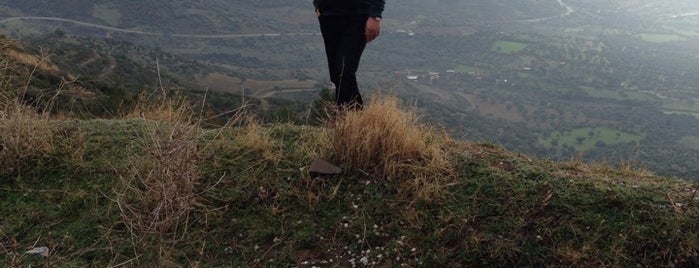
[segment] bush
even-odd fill
[[[0,109],[0,167],[4,167],[0,174],[9,175],[16,175],[20,174],[24,164],[50,153],[54,150],[54,134],[53,127],[55,124],[51,123],[47,116],[36,113],[32,108],[15,102],[3,105]]]
[[[438,133],[434,129],[420,123],[419,118],[414,108],[403,108],[396,97],[384,97],[380,96],[375,98],[361,111],[351,111],[338,118],[332,125],[332,151],[335,161],[341,164],[344,168],[382,178],[397,184],[404,190],[411,189],[412,193],[424,197],[431,196],[436,193],[448,183],[452,169],[442,145],[448,143],[450,139],[446,135]]]

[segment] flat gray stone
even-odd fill
[[[318,177],[326,175],[337,175],[342,174],[342,169],[339,167],[325,160],[316,157],[313,160],[309,168],[309,173],[311,177]]]

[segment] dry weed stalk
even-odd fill
[[[170,98],[164,97],[149,106],[145,104],[141,105],[139,116],[155,120],[146,121],[144,135],[135,139],[135,150],[131,163],[131,169],[126,176],[121,176],[122,188],[115,191],[117,203],[121,212],[122,221],[131,233],[131,241],[137,256],[142,253],[154,258],[156,263],[165,264],[177,256],[176,245],[189,237],[188,230],[192,213],[196,210],[206,210],[204,203],[196,189],[202,178],[199,168],[200,163],[211,153],[201,146],[203,131],[198,122],[192,122],[192,107],[181,97]]]
[[[264,156],[273,146],[270,137],[262,130],[260,125],[251,120],[245,121],[245,106],[225,114],[233,114],[225,126],[208,134],[202,126],[203,118],[203,105],[198,116],[194,111],[194,105],[181,95],[168,96],[166,91],[163,96],[149,97],[142,95],[135,111],[127,114],[126,118],[145,120],[143,135],[134,138],[134,151],[129,170],[121,178],[121,188],[114,190],[115,196],[114,200],[120,209],[121,221],[131,233],[130,242],[134,250],[134,258],[128,262],[157,263],[162,266],[166,266],[180,256],[181,245],[197,239],[189,230],[196,212],[210,211],[203,196],[205,192],[211,191],[218,183],[206,186],[200,168],[203,161],[213,158],[215,141],[223,136],[224,129],[232,125],[240,125],[246,122],[240,133],[234,137],[247,146],[258,149]]]
[[[11,102],[13,102],[16,97],[16,90],[9,90],[12,88],[13,76],[13,70],[10,68],[9,63],[6,59],[2,59],[4,60],[0,60],[0,105],[4,106]]]
[[[16,88],[12,78],[10,76],[16,75],[14,70],[5,63],[0,71],[0,106],[0,166],[8,169],[0,169],[0,173],[7,172],[17,174],[21,172],[21,164],[32,158],[39,157],[50,153],[54,151],[54,127],[47,113],[38,113],[31,107],[22,103],[21,98],[21,92],[28,89]]]
[[[3,107],[0,111],[0,143],[3,147],[4,155],[17,161],[25,160],[30,157],[39,156],[49,153],[53,151],[53,126],[49,120],[48,116],[36,113],[31,107],[17,103],[13,103]]]
[[[126,118],[139,118],[158,121],[190,124],[193,123],[197,123],[194,119],[194,112],[193,107],[184,96],[176,95],[170,97],[166,95],[154,96],[148,96],[145,94],[141,94],[135,109],[126,115]]]
[[[436,195],[448,184],[453,170],[447,158],[447,154],[443,147],[451,140],[444,134],[440,134],[435,130],[420,123],[415,109],[405,109],[401,107],[396,97],[375,96],[370,104],[360,111],[347,113],[336,121],[332,127],[332,151],[337,162],[347,169],[362,171],[372,175],[387,179],[392,182],[400,184],[403,189],[408,190],[419,197],[425,198]]]
[[[14,47],[14,43],[3,40],[0,44],[0,179],[31,177],[24,174],[31,168],[41,167],[47,156],[55,157],[54,153],[61,152],[62,140],[58,137],[60,121],[51,116],[50,112],[56,100],[67,83],[59,84],[54,92],[44,89],[36,89],[31,86],[37,72],[48,65],[48,57],[31,57]],[[15,239],[7,237],[0,226],[0,238],[9,244],[0,243],[0,254],[6,254],[11,267],[21,267],[28,256]],[[49,267],[53,266],[50,257],[43,265]],[[29,97],[31,91],[36,94]],[[44,105],[43,100],[48,100]],[[38,238],[34,246],[39,242]]]

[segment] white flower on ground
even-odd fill
[[[360,262],[364,265],[368,265],[369,261],[367,257],[364,257],[360,259]]]

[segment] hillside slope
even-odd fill
[[[344,267],[572,266],[585,267],[658,266],[693,267],[699,263],[699,201],[696,184],[656,176],[627,167],[619,169],[602,165],[590,166],[575,162],[557,163],[508,152],[494,145],[456,142],[418,123],[415,114],[391,98],[376,98],[363,112],[347,114],[325,128],[286,125],[261,125],[241,119],[223,128],[203,129],[187,104],[174,98],[145,104],[125,118],[106,120],[59,120],[27,110],[6,100],[0,113],[0,216],[0,266],[113,266]],[[307,167],[314,156],[325,157],[346,169],[343,175],[311,179]],[[25,253],[33,248],[45,246],[51,251],[46,258]]]
[[[233,73],[216,66],[182,58],[158,49],[152,49],[121,41],[53,36],[30,38],[20,41],[0,37],[0,93],[9,98],[18,98],[38,111],[87,119],[120,116],[134,108],[139,99],[152,98],[154,93],[175,92],[201,104],[200,110],[212,119],[206,123],[221,124],[229,119],[230,112],[245,104],[249,111],[270,122],[300,120],[296,113],[306,110],[305,103],[271,98],[242,97],[239,90],[221,90],[200,84],[199,78],[224,73]],[[227,87],[234,88],[241,85],[224,82]]]
[[[121,1],[117,3],[110,1],[65,0],[53,1],[26,0],[0,4],[0,16],[5,17],[35,16],[56,17],[114,27],[152,32],[178,34],[202,34],[284,32],[305,32],[318,29],[313,14],[312,1],[294,1],[272,0],[263,1],[246,0],[230,1],[218,0],[202,2],[180,1],[150,1],[146,3],[139,1]],[[434,18],[434,22],[452,24],[464,23],[464,18],[470,22],[484,22],[552,17],[564,12],[565,8],[555,0],[531,0],[514,2],[503,0],[458,1],[450,0],[403,0],[399,3],[388,2],[387,17],[405,24],[418,20],[423,20],[427,14],[439,14],[439,18]]]

